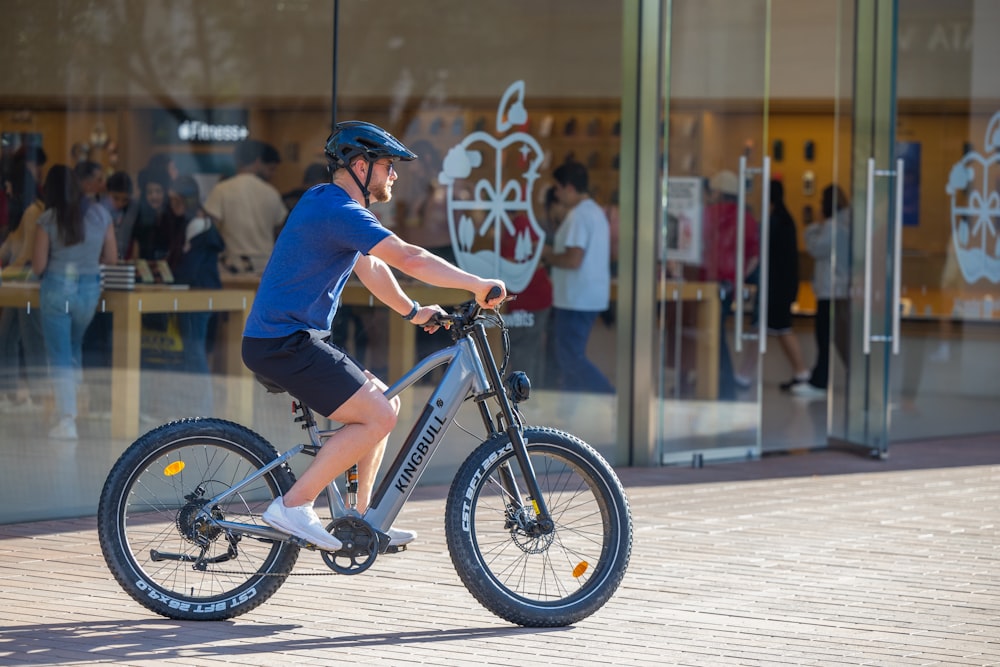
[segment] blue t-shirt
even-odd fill
[[[381,225],[372,213],[352,199],[341,187],[331,184],[322,184],[313,187],[304,194],[289,216],[278,238],[261,280],[244,332],[246,337],[261,338],[284,337],[304,329],[330,330],[345,285],[360,257],[392,233]]]

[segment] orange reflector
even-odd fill
[[[173,476],[179,473],[184,469],[185,465],[183,461],[175,461],[165,467],[164,472],[164,476]]]
[[[574,568],[571,575],[575,578],[579,578],[586,572],[589,567],[589,563],[585,561],[580,561]]]

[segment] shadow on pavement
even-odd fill
[[[131,663],[152,660],[211,658],[215,656],[231,656],[235,653],[260,654],[275,653],[276,663],[281,653],[314,650],[454,641],[475,638],[510,637],[519,635],[570,631],[573,627],[553,628],[491,627],[353,634],[339,633],[335,627],[330,628],[331,636],[304,635],[300,638],[260,641],[261,637],[292,632],[302,626],[290,624],[178,621],[164,619],[145,621],[96,621],[77,623],[58,623],[0,628],[0,652],[16,656],[30,656],[31,662],[39,664],[78,664],[80,659]],[[240,642],[246,638],[254,638],[254,642]]]

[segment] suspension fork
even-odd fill
[[[509,461],[504,461],[498,468],[501,486],[508,498],[507,504],[513,511],[511,516],[520,516],[524,503]],[[478,402],[478,406],[482,420],[490,437],[500,433],[486,405],[485,399]]]
[[[492,386],[494,395],[500,407],[503,418],[506,423],[506,431],[524,478],[539,528],[544,532],[552,531],[553,523],[532,466],[523,433],[515,416],[509,398],[504,391],[498,368],[489,346],[483,322],[477,322],[474,326],[473,339]],[[504,464],[499,468],[501,481],[516,507],[521,504],[521,496],[509,464]],[[492,422],[488,420],[488,427],[493,431]],[[486,407],[481,403],[481,410],[485,413]]]

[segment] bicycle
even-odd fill
[[[366,571],[380,555],[403,549],[391,547],[386,533],[411,493],[464,401],[475,400],[487,435],[457,470],[446,499],[445,534],[453,566],[469,591],[485,608],[511,623],[534,627],[570,625],[594,613],[612,597],[626,572],[632,546],[632,521],[626,493],[612,468],[597,451],[571,434],[551,428],[526,426],[517,405],[530,395],[530,381],[519,371],[501,381],[511,354],[507,331],[500,313],[468,302],[434,322],[449,325],[453,344],[424,358],[385,392],[390,399],[441,365],[445,371],[362,515],[355,508],[357,485],[356,466],[345,475],[346,502],[337,479],[325,489],[331,518],[326,528],[344,544],[339,552],[320,551],[323,561],[335,573],[351,575]],[[298,454],[315,455],[333,430],[320,430],[309,408],[293,400],[294,418],[309,434],[309,443],[296,445],[281,455],[262,436],[239,424],[216,418],[183,419],[160,426],[137,439],[113,465],[102,491],[98,512],[98,531],[104,559],[124,591],[149,610],[176,620],[221,620],[241,615],[264,603],[290,576],[301,549],[314,546],[264,524],[260,516],[271,500],[287,491],[295,480],[287,461]],[[500,327],[503,352],[501,365],[495,361],[486,332],[487,324]]]

